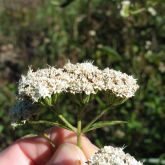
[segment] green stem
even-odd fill
[[[131,14],[136,15],[134,14],[138,14],[145,11],[147,9],[143,8],[140,8],[142,9],[138,9],[134,11],[131,11]]]
[[[51,140],[48,135],[49,134],[43,133],[39,136],[41,136],[47,140],[52,147],[53,148],[55,149],[56,146],[55,145],[53,142],[52,140],[51,142]]]
[[[81,109],[78,113],[77,127],[77,146],[81,148],[81,137],[82,125],[81,116],[82,118],[82,113]]]
[[[109,111],[110,107],[107,107],[109,108],[104,108],[106,109],[102,110],[102,112],[95,117],[87,126],[85,126],[83,130],[82,131],[82,132],[86,132],[96,121],[100,118],[108,111]]]
[[[68,128],[75,132],[76,132],[76,128],[65,118],[62,114],[59,114],[58,116]]]
[[[18,127],[22,126],[26,124],[35,125],[39,125],[44,124],[45,126],[48,125],[49,127],[52,126],[57,126],[61,127],[62,125],[56,122],[46,121],[46,120],[32,121],[29,120],[29,121],[22,122],[16,123],[13,124],[14,127]]]

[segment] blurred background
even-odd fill
[[[141,160],[145,160],[150,164],[165,164],[165,65],[165,2],[162,0],[136,0],[132,1],[110,0],[37,0],[0,0],[0,150],[1,150],[18,138],[30,132],[28,129],[19,129],[13,130],[10,125],[11,121],[9,114],[10,109],[12,108],[16,101],[17,85],[21,74],[25,74],[30,66],[35,69],[45,67],[48,65],[54,65],[59,67],[69,60],[74,63],[89,60],[101,68],[110,67],[135,76],[138,80],[140,88],[135,97],[113,110],[103,117],[103,119],[110,120],[123,120],[128,121],[127,125],[114,126],[91,132],[88,136],[99,146],[110,144],[116,146],[126,146],[125,150]],[[92,115],[104,106],[104,102],[100,101],[90,105],[93,111],[88,112],[84,119],[84,123],[90,120]],[[70,117],[71,110],[66,109],[72,109],[72,105],[67,102],[67,98],[63,99],[64,106],[57,105],[63,110],[65,115],[71,118],[74,123],[74,118]],[[51,115],[47,114],[49,119]]]

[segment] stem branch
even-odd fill
[[[93,124],[107,112],[110,108],[109,106],[107,109],[106,107],[103,111],[102,109],[102,112],[95,117],[88,125],[87,123],[87,127],[86,125],[82,131],[83,133],[87,131]]]
[[[58,117],[62,120],[65,125],[73,131],[76,132],[76,128],[65,118],[62,114],[59,114]]]
[[[77,146],[81,148],[81,140],[82,126],[82,120],[81,122],[82,115],[82,111],[81,109],[78,113],[77,127]]]
[[[43,133],[39,136],[41,136],[47,140],[51,146],[55,149],[56,146],[55,145],[53,142],[52,140],[51,142],[51,140],[48,135],[49,134]]]

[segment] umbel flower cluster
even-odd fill
[[[102,70],[92,64],[93,63],[88,62],[72,64],[73,63],[68,62],[61,68],[49,67],[35,71],[30,68],[27,74],[22,76],[19,82],[18,89],[18,94],[19,100],[16,105],[13,109],[11,113],[11,117],[13,118],[13,127],[23,126],[24,124],[37,125],[41,126],[41,124],[52,126],[56,126],[61,127],[67,129],[76,133],[77,137],[77,146],[81,147],[81,136],[90,131],[96,129],[117,124],[126,123],[123,121],[98,121],[104,114],[108,112],[110,108],[122,103],[126,100],[134,95],[136,91],[139,87],[136,80],[131,76],[121,72],[108,68]],[[141,163],[136,161],[135,159],[128,154],[125,154],[121,148],[114,148],[109,146],[99,150],[96,154],[94,154],[88,162],[91,165],[141,165]],[[75,107],[77,111],[76,116],[77,116],[76,125],[71,123],[62,113],[62,112],[55,108],[54,105],[57,99],[61,94],[68,94],[72,96],[74,95],[77,97],[72,97],[72,102],[75,98]],[[90,120],[86,125],[82,124],[83,117],[86,112],[88,102],[95,98],[99,100],[100,98],[106,103],[103,109]],[[42,105],[40,106],[44,105],[55,114],[55,121],[41,120],[32,120],[34,115],[39,115],[39,111],[36,110],[38,106]],[[42,135],[52,144],[48,138],[45,134]]]
[[[142,163],[141,162],[136,160],[134,157],[129,154],[124,152],[123,149],[123,148],[114,147],[110,146],[103,146],[105,147],[101,149],[91,157],[88,163],[90,165],[142,165]]]
[[[76,94],[79,93],[83,93],[87,95],[96,94],[101,91],[102,92],[108,92],[113,94],[118,97],[125,99],[132,97],[138,88],[137,82],[133,77],[119,71],[116,71],[112,69],[106,68],[103,70],[98,69],[98,67],[94,66],[92,63],[88,62],[73,64],[68,62],[61,68],[50,67],[43,69],[39,69],[36,71],[34,71],[30,68],[27,74],[23,76],[19,82],[18,91],[19,97],[27,97],[31,98],[33,102],[38,102],[42,98],[50,97],[55,94],[66,93]]]

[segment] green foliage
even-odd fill
[[[16,84],[21,74],[26,72],[28,66],[32,65],[34,69],[48,65],[62,66],[68,59],[74,62],[88,60],[94,61],[96,65],[102,68],[109,67],[134,75],[138,80],[140,85],[140,89],[135,98],[125,103],[117,109],[109,111],[108,115],[104,115],[103,120],[119,120],[128,121],[128,124],[116,126],[109,128],[107,127],[102,130],[93,131],[89,136],[96,139],[96,143],[99,145],[105,144],[126,145],[129,152],[142,158],[159,157],[164,153],[165,139],[165,107],[165,85],[164,87],[165,79],[165,48],[164,44],[165,38],[165,17],[164,13],[165,7],[165,3],[161,0],[131,1],[131,14],[127,17],[120,16],[121,1],[108,0],[98,0],[92,1],[84,0],[64,1],[58,5],[54,5],[54,2],[61,2],[56,0],[50,1],[44,1],[38,0],[26,4],[26,1],[20,1],[13,0],[12,3],[7,3],[0,5],[0,122],[0,130],[1,148],[3,148],[17,138],[29,132],[28,128],[23,130],[19,129],[13,131],[10,126],[9,110],[15,102]],[[84,126],[90,120],[94,113],[99,114],[104,105],[102,98],[98,98],[96,102],[88,105],[94,111],[86,111]],[[69,118],[74,123],[74,118],[69,114],[74,113],[74,109],[65,97],[58,104],[56,108],[64,112],[65,117]],[[51,119],[52,115],[43,112],[43,116]],[[156,15],[150,12],[149,7],[155,8]],[[65,100],[66,106],[62,106]]]
[[[110,126],[118,124],[127,123],[123,121],[99,121],[101,122],[97,122],[95,123],[86,130],[82,131],[85,133],[90,131],[93,130],[100,128],[107,127],[105,126]]]

